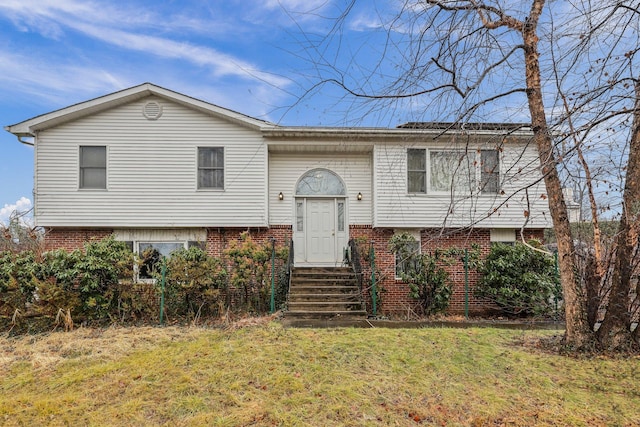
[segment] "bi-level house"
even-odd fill
[[[460,127],[445,123],[410,123],[391,128],[287,127],[260,120],[148,83],[56,110],[5,128],[35,148],[34,200],[36,224],[46,230],[46,248],[75,249],[89,239],[114,234],[116,238],[131,242],[136,252],[152,246],[163,253],[200,241],[211,255],[220,255],[230,240],[247,230],[258,240],[276,238],[279,245],[293,239],[296,266],[341,266],[349,239],[357,238],[373,245],[384,292],[381,309],[385,312],[403,311],[412,305],[407,286],[399,278],[397,261],[387,245],[394,233],[407,232],[415,236],[422,251],[455,246],[463,248],[475,243],[486,254],[494,241],[510,242],[520,238],[541,237],[550,220],[538,159],[529,126],[508,124],[474,124]],[[462,273],[454,267],[455,290],[450,311],[462,310]],[[482,309],[482,301],[471,300],[472,309]]]

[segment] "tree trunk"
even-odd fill
[[[553,222],[558,246],[560,277],[563,290],[566,326],[565,339],[566,344],[575,348],[585,348],[591,346],[593,342],[593,333],[588,327],[585,296],[576,274],[575,249],[561,184],[557,170],[552,138],[548,128],[541,90],[539,54],[537,48],[539,39],[536,33],[537,24],[544,5],[544,0],[534,0],[529,17],[522,27],[526,73],[527,95],[535,141],[538,147],[542,171],[548,195],[550,212]]]
[[[616,238],[614,267],[612,273],[612,282],[606,314],[597,336],[600,345],[607,349],[618,350],[626,348],[631,344],[630,335],[631,322],[630,311],[630,300],[629,296],[631,285],[633,253],[638,241],[638,219],[640,212],[640,82],[636,82],[635,91],[636,96],[626,173],[621,218]]]

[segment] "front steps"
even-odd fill
[[[291,282],[288,300],[288,310],[285,314],[286,318],[305,319],[366,319],[367,313],[360,291],[357,278],[351,267],[295,267],[291,274]]]

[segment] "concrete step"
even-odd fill
[[[308,319],[326,319],[330,318],[337,319],[335,318],[346,319],[359,319],[366,318],[367,314],[365,310],[354,310],[332,311],[318,311],[304,310],[300,311],[296,310],[291,310],[286,312],[285,318]]]
[[[360,302],[360,297],[359,293],[353,292],[351,293],[327,293],[323,294],[311,293],[290,293],[289,298],[289,302],[304,302],[319,301],[342,302]]]
[[[354,302],[313,301],[298,301],[296,302],[289,302],[288,308],[292,311],[337,311],[335,312],[362,310],[362,303],[358,301]]]
[[[366,318],[367,314],[361,295],[357,277],[349,267],[297,267],[292,270],[288,301],[288,310],[284,316],[291,318],[308,319],[325,319],[338,318],[347,316],[352,319]]]
[[[296,284],[292,283],[290,287],[290,293],[316,293],[318,294],[345,293],[359,292],[359,288],[357,286],[349,285],[324,285]]]
[[[297,277],[291,279],[291,286],[316,286],[320,287],[331,286],[350,286],[357,287],[357,283],[352,280],[348,279],[341,280],[329,279],[305,279]]]
[[[295,274],[303,274],[308,273],[315,274],[338,273],[345,273],[350,274],[354,271],[351,267],[294,267],[291,271]]]

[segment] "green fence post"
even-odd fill
[[[270,312],[272,315],[275,311],[275,238],[271,237],[272,251],[272,255],[271,278],[271,289],[270,308]]]
[[[167,267],[166,264],[166,257],[162,257],[161,276],[161,288],[160,311],[160,326],[164,325],[164,316],[165,294],[166,272]]]
[[[464,263],[465,285],[465,319],[468,320],[469,316],[469,273],[469,256],[468,249],[464,249]]]
[[[372,295],[372,306],[373,316],[377,316],[377,293],[376,288],[375,265],[375,253],[373,243],[371,243],[370,248],[371,271]]]

